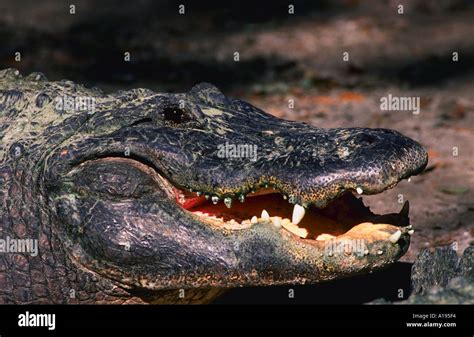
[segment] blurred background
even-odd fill
[[[36,71],[42,72],[51,80],[69,79],[90,87],[96,86],[106,91],[144,87],[157,91],[185,92],[198,82],[212,82],[227,95],[243,99],[278,117],[303,121],[318,127],[385,127],[395,129],[420,142],[429,151],[430,161],[425,172],[380,195],[363,198],[376,213],[398,212],[406,199],[410,201],[411,222],[415,229],[410,250],[394,268],[376,274],[314,287],[299,287],[299,293],[310,292],[298,301],[316,303],[358,303],[381,297],[397,301],[397,289],[409,287],[410,266],[420,249],[455,243],[460,254],[474,239],[474,1],[462,0],[359,1],[355,0],[320,1],[106,1],[0,0],[0,68],[18,68],[23,75]],[[238,289],[219,299],[219,303],[253,302],[272,303],[289,301],[274,294],[286,293],[285,286],[269,289]],[[418,116],[409,111],[381,111],[380,98],[389,96],[420,97],[421,110]],[[344,291],[360,286],[370,290],[364,292]],[[289,4],[294,5],[294,14],[289,14]],[[287,107],[290,99],[294,100],[294,108]],[[125,61],[125,53],[130,53],[130,61]],[[184,14],[179,13],[180,5],[184,5]]]

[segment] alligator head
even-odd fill
[[[246,286],[313,283],[345,277],[382,268],[399,259],[407,251],[412,231],[408,221],[408,204],[398,214],[374,215],[355,194],[378,194],[403,179],[422,171],[427,162],[427,153],[418,143],[393,130],[360,128],[320,129],[304,123],[278,119],[243,101],[226,97],[212,85],[201,83],[185,94],[165,94],[139,89],[107,95],[96,89],[87,89],[68,81],[48,82],[39,73],[25,78],[10,69],[0,75],[0,111],[3,122],[1,130],[2,199],[4,211],[3,234],[39,237],[39,257],[28,257],[28,263],[56,265],[47,282],[80,273],[82,281],[72,280],[44,301],[68,303],[72,287],[90,301],[98,300],[93,293],[103,291],[122,299],[128,296],[148,302],[179,301],[180,289],[215,289]],[[93,103],[93,109],[75,104],[66,109],[64,103],[69,96],[76,103],[83,99]],[[35,293],[19,294],[10,301],[36,301]]]

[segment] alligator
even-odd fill
[[[394,130],[362,128],[318,128],[302,122],[284,120],[268,114],[244,101],[227,97],[211,84],[201,83],[185,93],[158,93],[144,88],[108,93],[65,80],[49,81],[41,72],[23,76],[14,68],[0,71],[0,224],[0,303],[41,304],[54,303],[209,303],[227,289],[235,287],[311,284],[372,272],[393,264],[407,251],[413,229],[409,222],[409,206],[406,202],[400,212],[378,215],[363,204],[362,195],[378,194],[413,175],[421,173],[427,164],[427,153],[420,144]],[[31,250],[36,241],[37,253]]]

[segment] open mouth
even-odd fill
[[[368,239],[374,228],[383,226],[390,229],[388,239],[394,243],[398,241],[402,233],[399,228],[411,235],[414,231],[409,223],[409,205],[407,200],[398,213],[393,213],[382,215],[373,214],[363,203],[362,198],[357,197],[349,191],[331,202],[325,208],[319,208],[311,204],[303,206],[291,203],[286,196],[274,188],[262,186],[254,192],[234,200],[230,196],[220,200],[217,196],[205,195],[199,192],[185,190],[174,187],[174,195],[179,206],[196,217],[200,221],[210,225],[229,230],[243,230],[258,224],[266,224],[289,232],[297,238],[308,241],[324,241],[334,239],[347,234],[357,234]]]
[[[178,186],[149,166],[134,160],[119,158],[98,159],[97,162],[106,161],[111,164],[122,165],[131,165],[151,176],[167,191],[168,196],[176,201],[176,206],[200,222],[215,228],[231,231],[245,230],[253,227],[262,225],[271,226],[288,234],[295,239],[315,244],[334,239],[363,239],[369,241],[381,241],[390,240],[395,245],[404,234],[413,235],[413,229],[409,222],[409,204],[407,200],[399,212],[381,215],[375,214],[364,204],[358,192],[350,190],[327,204],[322,208],[315,206],[315,202],[301,205],[274,186],[265,184],[256,186],[246,194],[241,193],[236,195],[219,197],[215,194],[195,190]]]

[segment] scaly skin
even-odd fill
[[[408,228],[383,225],[347,232],[336,240],[366,238],[367,254],[328,255],[322,242],[297,239],[293,234],[261,222],[244,230],[227,230],[210,226],[178,206],[171,191],[170,184],[216,196],[236,198],[266,184],[289,196],[293,203],[323,207],[347,191],[362,188],[365,194],[375,194],[393,186],[400,180],[422,171],[427,161],[426,151],[417,143],[392,130],[355,128],[343,129],[318,129],[303,123],[282,120],[269,115],[245,102],[224,97],[213,85],[201,84],[185,94],[165,94],[143,89],[107,94],[66,81],[49,82],[38,72],[23,78],[15,69],[0,71],[0,157],[1,237],[39,239],[39,254],[35,257],[24,254],[0,254],[0,303],[208,303],[225,288],[241,286],[312,283],[345,277],[386,267],[404,254],[409,244]],[[217,157],[217,145],[226,143],[258,145],[258,160],[233,160]],[[64,96],[92,97],[95,101],[95,111],[57,111],[57,98]],[[400,240],[394,244],[387,239],[399,228],[402,232]],[[186,299],[179,298],[178,289],[186,289]]]

